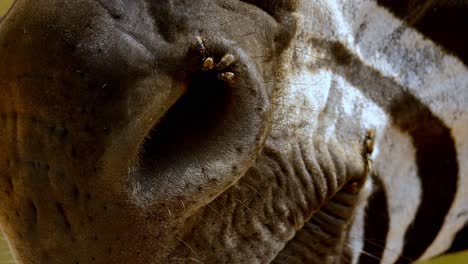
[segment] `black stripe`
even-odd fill
[[[437,235],[454,200],[457,188],[458,174],[458,165],[455,144],[450,131],[441,120],[433,115],[427,107],[421,104],[412,96],[407,96],[398,103],[392,106],[391,111],[392,115],[396,118],[396,123],[402,131],[408,132],[412,139],[416,152],[416,160],[418,167],[418,173],[421,180],[422,188],[421,204],[420,204],[415,218],[405,234],[405,245],[402,253],[397,262],[404,261],[404,257],[415,259],[421,256]]]
[[[415,217],[405,235],[405,244],[402,254],[398,261],[405,264],[408,259],[416,259],[421,256],[436,237],[442,226],[446,215],[454,201],[458,178],[458,164],[455,144],[450,130],[441,119],[434,115],[430,109],[393,79],[383,75],[375,69],[364,64],[341,43],[317,39],[310,39],[311,45],[321,47],[325,50],[329,49],[330,55],[335,63],[329,66],[333,72],[340,75],[355,87],[359,89],[369,98],[389,113],[393,124],[410,137],[416,151],[415,158],[422,187],[422,198]],[[317,67],[316,64],[309,67]]]
[[[468,222],[467,222],[462,229],[458,231],[450,247],[446,252],[447,253],[452,253],[460,251],[467,250],[468,248]]]
[[[468,35],[468,27],[466,26],[468,22],[468,5],[466,1],[436,0],[377,0],[378,4],[386,8],[396,16],[403,20],[407,25],[412,27],[428,38],[440,45],[447,51],[457,56],[463,61],[465,65],[468,65]]]
[[[364,236],[364,244],[363,251],[366,254],[361,254],[358,263],[363,264],[378,264],[383,256],[387,234],[389,229],[389,216],[387,198],[388,198],[385,190],[379,178],[377,177],[373,177],[374,185],[377,188],[369,198],[366,213]]]

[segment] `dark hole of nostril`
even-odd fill
[[[155,162],[164,162],[163,159],[169,163],[171,158],[176,159],[177,153],[181,148],[186,149],[196,149],[202,147],[207,144],[207,140],[222,133],[223,124],[227,115],[232,97],[232,93],[231,86],[218,78],[216,71],[199,71],[192,74],[188,82],[188,91],[168,112],[158,125],[154,127],[145,140],[140,157],[140,166],[143,168],[148,168],[156,165]]]

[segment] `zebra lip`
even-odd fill
[[[202,70],[190,72],[184,83],[187,87],[185,94],[173,105],[159,122],[151,130],[140,149],[138,169],[134,176],[137,186],[151,186],[147,192],[152,194],[151,200],[166,199],[171,196],[184,196],[184,201],[210,200],[199,195],[207,195],[212,198],[221,193],[241,176],[248,169],[262,147],[269,127],[270,106],[265,88],[255,65],[243,56],[241,51],[236,51],[238,59],[228,70],[236,75],[233,80],[223,80],[216,71],[206,71]],[[148,180],[153,181],[148,184]]]

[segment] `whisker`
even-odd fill
[[[252,32],[245,34],[237,37],[241,38],[246,37],[257,33],[255,32]]]
[[[263,201],[266,201],[265,197],[257,190],[252,186],[245,181],[243,181],[242,184],[244,184],[251,189],[263,199]]]
[[[205,205],[213,211],[213,212],[226,221],[228,220],[216,210],[209,204]]]
[[[181,205],[182,203],[183,211],[185,212],[186,211],[185,202],[184,204],[183,200],[180,199]]]
[[[294,52],[299,53],[306,56],[311,57],[318,60],[324,61],[328,63],[331,63],[332,61],[330,59],[322,58],[315,56],[311,54],[309,54],[306,52],[302,51],[298,49],[296,48],[298,47],[293,47],[292,49]]]
[[[191,260],[195,262],[204,264],[203,262],[197,259],[191,257],[185,258],[184,258],[173,257],[169,259],[174,260],[180,260],[182,261],[187,260]]]
[[[382,245],[372,241],[374,240],[372,239],[364,239],[364,241],[369,242],[371,244],[380,248],[388,251],[395,255],[399,255],[401,254],[400,252],[396,250]],[[400,256],[407,260],[411,262],[414,262],[414,260],[410,258],[403,255]]]
[[[239,17],[232,19],[223,23],[221,23],[221,26],[223,26],[227,24],[229,24],[236,21],[243,19],[243,17],[239,16]]]
[[[350,248],[356,250],[361,253],[370,257],[379,261],[380,261],[382,260],[378,257],[370,253],[363,250],[357,248],[353,246],[349,243],[344,243]]]
[[[241,201],[238,199],[233,199],[236,201],[247,209],[247,211],[248,211],[254,215],[256,214],[246,205]]]
[[[386,240],[382,240],[369,238],[364,238],[364,241],[369,243],[384,250],[389,252],[394,255],[400,255],[401,253],[400,251],[386,246],[385,245]],[[412,262],[416,261],[404,255],[401,255],[403,258],[411,262]],[[363,238],[355,236],[357,237],[350,236],[350,238],[357,239]],[[382,242],[384,244],[379,244],[378,242]]]
[[[192,257],[187,258],[198,263],[205,264],[203,262]]]
[[[196,252],[188,243],[181,239],[177,237],[175,238],[178,240],[188,247],[192,253],[193,253],[198,257],[200,257]]]

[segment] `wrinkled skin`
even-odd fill
[[[297,29],[296,5],[295,1],[273,1],[269,4],[258,1],[201,0],[197,1],[134,1],[50,0],[36,1],[18,0],[0,27],[0,187],[0,222],[19,263],[254,263],[285,262],[290,255],[317,263],[334,262],[344,256],[344,241],[352,215],[368,172],[364,143],[367,127],[357,122],[341,120],[338,114],[330,114],[328,105],[335,100],[326,91],[312,90],[316,100],[289,98],[287,80],[295,66],[288,51]],[[237,76],[230,82],[217,79],[215,75],[201,71],[201,55],[194,46],[196,36],[202,37],[209,52],[217,61],[228,52],[238,59],[229,69]],[[337,132],[325,138],[327,126],[332,122]],[[301,243],[306,238],[309,242],[305,250]]]

